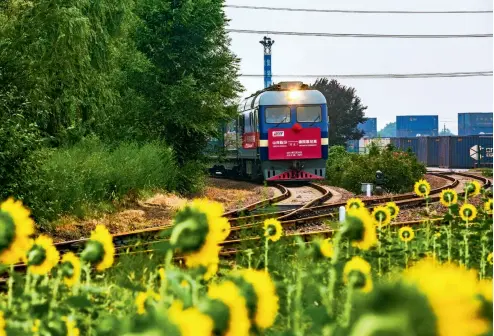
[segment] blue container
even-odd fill
[[[493,112],[486,112],[484,113],[458,113],[458,135],[461,136],[477,135],[482,134],[493,134]]]
[[[358,124],[357,128],[360,130],[364,131],[364,138],[373,138],[377,137],[377,118],[367,118],[367,119],[364,123]]]
[[[459,168],[465,169],[481,167],[492,167],[493,163],[493,135],[478,135],[476,136],[456,136],[440,137],[439,144],[439,167],[454,169]]]
[[[347,152],[358,153],[359,151],[359,140],[348,140],[347,143]]]
[[[407,116],[396,116],[396,137],[415,137],[419,135],[422,136],[438,136],[438,115],[411,115]]]
[[[428,167],[439,167],[439,149],[440,137],[420,137],[418,141],[418,154],[417,156],[419,161],[423,163]]]
[[[391,138],[391,142],[394,146],[402,151],[406,152],[410,148],[412,152],[416,155],[418,155],[419,145],[419,138],[415,137],[415,138],[408,137],[410,138]]]

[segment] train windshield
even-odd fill
[[[318,122],[322,121],[321,114],[321,107],[319,106],[300,106],[296,108],[297,114],[297,121],[300,122]]]
[[[290,108],[288,107],[268,107],[265,111],[266,123],[290,123],[291,119],[290,112]]]

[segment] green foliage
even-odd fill
[[[375,174],[379,169],[384,175],[384,183],[383,187],[386,191],[399,193],[411,191],[415,182],[422,177],[426,171],[426,167],[416,159],[415,155],[395,150],[392,146],[383,150],[379,149],[376,144],[370,144],[369,155],[362,155],[345,152],[343,147],[337,146],[331,147],[329,151],[327,165],[327,181],[332,185],[341,187],[356,193],[361,193],[361,183],[376,183],[376,178]]]
[[[342,85],[335,80],[329,80],[325,77],[317,80],[310,87],[321,91],[327,100],[329,128],[329,145],[344,145],[347,140],[359,139],[363,136],[363,132],[357,129],[358,124],[365,121],[364,112],[368,107],[362,105],[360,98],[356,94],[356,89]]]
[[[444,128],[439,132],[439,136],[451,136],[455,135],[449,130],[451,129],[445,128]]]
[[[482,176],[490,178],[494,177],[493,176],[493,169],[491,168],[485,168],[481,170],[482,174]]]
[[[119,198],[126,192],[148,186],[142,179],[149,173],[150,186],[176,189],[186,193],[196,193],[202,186],[201,154],[217,125],[235,114],[234,101],[241,89],[238,77],[239,60],[230,52],[222,0],[148,0],[137,2],[129,0],[48,0],[44,1],[6,0],[0,6],[0,196],[15,196],[34,206],[40,219],[54,218],[60,212],[83,213],[82,204]],[[76,144],[83,138],[97,135],[107,145],[99,144],[92,147],[86,141],[72,149],[66,147]],[[179,162],[179,173],[168,173],[169,179],[156,178],[155,173],[160,176],[171,162]],[[166,155],[162,167],[156,167],[155,155]],[[157,149],[163,141],[174,151],[173,160],[169,149]],[[93,173],[76,175],[77,169],[85,167]],[[119,163],[111,167],[106,155],[111,152],[112,160]],[[129,152],[138,156],[124,158]],[[106,146],[118,146],[115,152]],[[116,169],[129,169],[117,174]],[[61,148],[59,153],[52,148]]]
[[[386,125],[383,129],[378,132],[378,135],[382,137],[396,137],[396,122],[392,122],[387,124]]]
[[[159,143],[151,143],[140,146],[135,143],[123,143],[114,148],[105,145],[96,139],[86,139],[80,143],[67,149],[45,150],[45,159],[41,164],[37,175],[33,182],[34,187],[29,196],[28,203],[33,210],[34,217],[43,223],[55,219],[61,214],[75,214],[83,217],[88,211],[101,210],[97,208],[121,199],[126,196],[138,196],[139,191],[154,189],[161,189],[174,190],[176,185],[177,171],[174,161],[172,151],[164,145]]]

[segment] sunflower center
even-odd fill
[[[207,218],[206,214],[190,209],[186,209],[181,213],[176,215],[176,221],[177,223],[174,228],[170,240],[173,246],[177,247],[184,253],[197,251],[202,247],[206,240],[209,230]]]
[[[386,214],[382,211],[378,211],[376,214],[376,219],[381,222],[385,221],[386,217]]]
[[[389,210],[392,217],[396,212],[394,207],[390,207],[388,208]]]
[[[62,263],[61,268],[62,273],[64,277],[71,278],[74,274],[74,267],[72,263],[68,261]]]
[[[230,315],[229,307],[226,304],[219,300],[214,299],[212,300],[206,300],[199,303],[198,307],[199,311],[206,315],[210,316],[213,321],[214,325],[214,335],[223,335],[229,329]]]
[[[407,231],[403,231],[402,233],[402,237],[405,238],[405,239],[410,237],[410,233]]]
[[[88,261],[92,263],[96,263],[100,262],[103,258],[105,253],[103,245],[101,242],[94,240],[90,240],[87,244],[84,250],[81,254],[81,258],[86,261]]]
[[[350,206],[351,209],[359,209],[360,207],[359,203],[355,202],[356,203],[351,203]]]
[[[252,284],[248,282],[242,277],[238,277],[232,280],[240,289],[242,296],[246,299],[246,304],[249,314],[249,319],[253,320],[257,311],[257,304],[258,298]]]
[[[427,188],[426,186],[422,184],[422,185],[419,186],[419,189],[421,193],[425,194],[427,192]]]
[[[266,228],[266,232],[267,232],[269,236],[273,236],[275,235],[277,230],[276,229],[275,225],[271,224]]]
[[[464,210],[464,215],[469,218],[470,216],[471,218],[472,213],[471,209],[468,209],[468,208]]]
[[[30,250],[27,255],[28,265],[30,266],[34,265],[35,266],[41,265],[45,260],[46,258],[46,252],[44,248],[38,245],[34,245]]]
[[[350,240],[351,241],[362,241],[364,237],[365,231],[365,227],[363,222],[358,217],[348,216],[347,219],[346,234]]]
[[[361,288],[365,287],[367,279],[366,278],[365,274],[364,274],[360,271],[356,270],[352,270],[349,274],[349,283],[352,287],[357,288]]]
[[[15,236],[15,224],[12,217],[8,213],[0,211],[0,252],[9,247],[13,241]]]

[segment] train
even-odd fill
[[[257,92],[242,100],[239,105],[237,117],[221,126],[220,137],[211,140],[208,147],[212,164],[208,172],[214,176],[245,179],[254,181],[279,182],[324,180],[326,172],[326,163],[328,156],[328,136],[329,126],[326,99],[320,91],[312,89],[302,82],[280,82]]]

